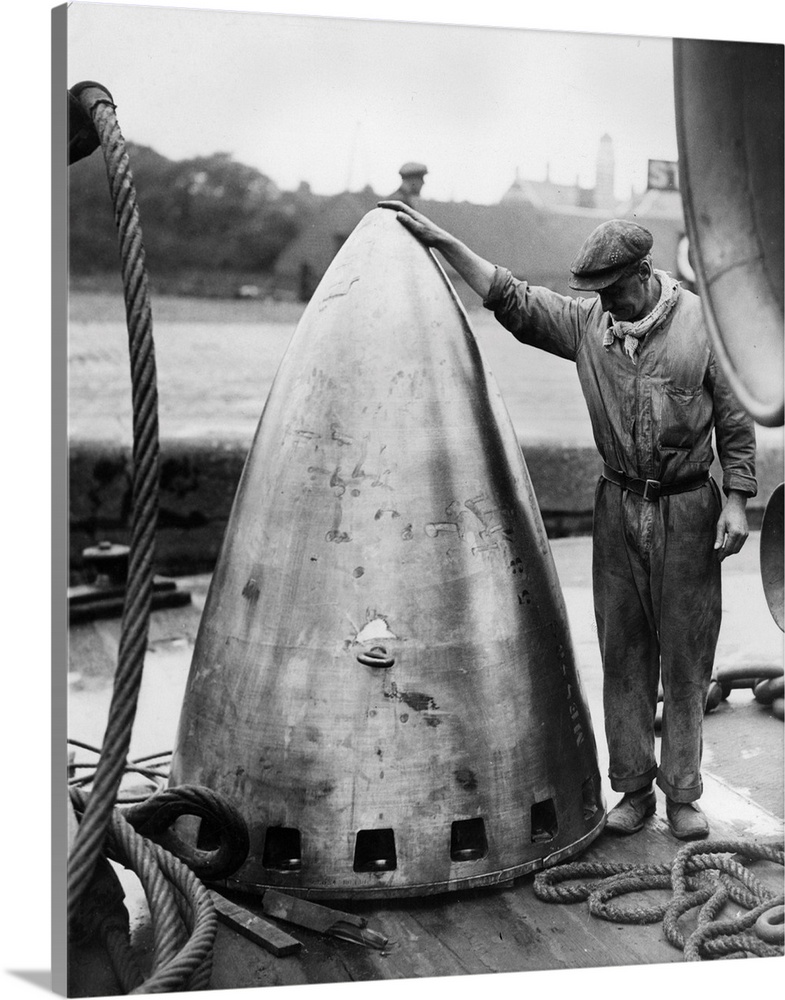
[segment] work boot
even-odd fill
[[[705,838],[709,833],[709,825],[697,802],[681,803],[666,799],[666,812],[670,830],[675,837],[682,840],[693,840]]]
[[[656,810],[656,794],[650,786],[630,793],[626,793],[621,800],[608,814],[605,830],[614,834],[627,835],[632,834],[641,830],[647,817],[653,815]]]

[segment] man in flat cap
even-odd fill
[[[400,169],[401,182],[399,188],[386,200],[402,202],[410,207],[414,207],[422,189],[427,172],[427,167],[423,164],[415,162],[407,162]]]
[[[657,809],[653,781],[665,793],[667,821],[674,836],[686,840],[708,836],[708,822],[696,802],[701,796],[702,723],[721,619],[721,560],[739,551],[747,538],[746,501],[756,493],[754,425],[737,402],[711,350],[699,298],[652,264],[652,233],[627,219],[604,222],[589,235],[572,265],[570,287],[597,295],[573,298],[515,279],[509,271],[480,257],[453,236],[403,204],[382,202],[423,243],[438,250],[518,340],[575,362],[604,469],[595,493],[593,540],[593,582],[595,613],[604,671],[603,697],[611,788],[623,796],[608,816],[606,830],[620,834],[634,834]],[[660,680],[664,691],[660,762],[655,759],[655,718]],[[723,473],[725,503],[709,471],[713,460],[712,429]]]

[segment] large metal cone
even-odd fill
[[[506,409],[454,291],[432,255],[407,232],[388,209],[367,214],[337,255],[302,316],[270,392],[242,477],[202,618],[179,726],[171,782],[198,782],[220,791],[240,809],[249,824],[252,850],[246,863],[228,884],[248,891],[273,886],[313,896],[411,895],[498,882],[576,854],[599,833],[605,819],[592,726],[574,662],[563,600],[532,486]]]

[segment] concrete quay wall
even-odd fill
[[[161,441],[159,510],[155,571],[165,575],[185,575],[212,571],[218,555],[248,447],[236,442],[219,442],[203,439]],[[83,550],[102,540],[128,544],[130,538],[133,466],[131,448],[102,441],[74,440],[69,447],[69,565],[72,584],[83,581]],[[590,533],[594,492],[602,464],[594,448],[525,443],[522,447],[547,532],[551,538]],[[751,529],[759,528],[767,502],[775,487],[784,480],[782,448],[767,448],[758,452],[759,494],[747,505]],[[719,471],[714,469],[716,478],[721,482]]]

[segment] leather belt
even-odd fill
[[[678,483],[663,483],[658,480],[650,479],[643,480],[629,477],[605,464],[602,475],[605,479],[625,489],[630,490],[641,496],[648,501],[655,502],[662,496],[676,495],[698,489],[709,481],[709,472],[705,471],[696,476]]]

